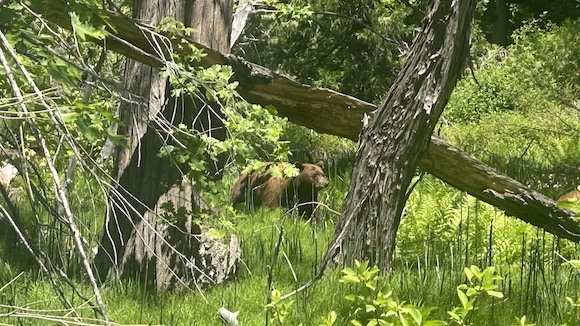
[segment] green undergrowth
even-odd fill
[[[262,209],[249,213],[241,213],[236,220],[236,227],[242,250],[242,261],[236,279],[200,293],[197,289],[160,293],[142,290],[136,285],[110,288],[107,293],[112,317],[116,322],[123,323],[165,324],[172,325],[217,325],[221,323],[217,316],[218,308],[223,307],[231,311],[241,311],[238,319],[242,325],[265,325],[267,317],[264,308],[266,304],[269,291],[268,285],[269,271],[272,271],[272,286],[286,293],[294,290],[312,278],[318,266],[319,260],[332,235],[333,227],[332,221],[326,221],[324,225],[312,227],[309,222],[287,215],[281,210]],[[343,295],[338,295],[335,285],[337,278],[335,272],[318,283],[310,290],[295,296],[296,302],[292,316],[306,325],[340,305]],[[283,234],[278,256],[274,257],[275,247],[281,231]]]
[[[564,324],[566,316],[577,314],[577,309],[565,297],[577,300],[580,282],[577,271],[562,264],[564,260],[578,258],[576,246],[502,214],[494,208],[443,185],[435,179],[425,176],[412,195],[401,226],[393,271],[385,276],[380,285],[393,292],[390,299],[423,308],[438,307],[429,314],[430,319],[449,321],[448,311],[460,305],[456,286],[466,282],[464,268],[473,265],[483,268],[493,265],[501,278],[496,289],[504,294],[503,298],[488,298],[480,302],[469,321],[473,325],[513,325],[525,315],[527,321],[541,325]],[[272,286],[283,294],[289,293],[310,280],[315,273],[321,256],[333,234],[335,215],[328,210],[324,212],[322,225],[312,226],[309,222],[284,214],[283,210],[260,209],[252,212],[238,212],[234,226],[242,247],[243,259],[236,279],[203,291],[192,289],[158,292],[135,283],[109,284],[102,288],[111,319],[120,324],[221,325],[216,312],[220,307],[239,312],[240,325],[270,325],[265,308],[269,291],[269,271],[272,266]],[[324,317],[334,310],[337,315],[335,325],[349,325],[352,303],[344,297],[356,290],[354,285],[339,282],[342,266],[336,266],[311,288],[285,301],[288,313],[283,325],[321,325]],[[47,315],[64,316],[68,311],[47,311],[64,306],[54,294],[47,279],[37,273],[27,272],[8,285],[2,292],[0,303],[35,310],[38,317],[29,312],[18,317],[14,314],[0,318],[0,322],[11,324],[47,324]],[[86,318],[95,318],[94,312],[71,292],[69,297],[79,314]],[[6,284],[19,274],[5,264],[0,271],[2,284]],[[279,253],[274,260],[275,247],[281,231],[282,237]],[[78,282],[78,286],[85,294],[91,291],[85,282]],[[12,311],[6,307],[1,307],[2,313]]]
[[[513,325],[525,315],[527,321],[541,325],[561,325],[570,317],[580,313],[580,305],[570,304],[577,301],[580,282],[576,269],[561,265],[567,260],[578,259],[577,246],[565,240],[561,240],[516,219],[506,216],[500,211],[446,185],[435,177],[423,176],[407,203],[398,235],[393,271],[385,275],[380,285],[393,292],[389,299],[423,308],[438,307],[429,313],[429,318],[450,322],[448,312],[460,305],[456,286],[466,282],[464,268],[475,264],[482,269],[492,265],[502,278],[497,290],[503,292],[504,298],[488,298],[480,302],[469,321],[473,325]],[[221,325],[217,312],[220,307],[239,312],[240,325],[273,325],[267,321],[273,316],[265,310],[270,289],[269,281],[271,272],[272,287],[284,294],[291,292],[309,281],[316,273],[320,260],[334,232],[334,227],[348,188],[350,174],[343,161],[326,165],[331,185],[319,194],[324,206],[321,215],[322,223],[318,225],[288,214],[282,209],[236,210],[229,229],[238,236],[242,249],[242,261],[235,279],[209,289],[189,289],[159,292],[132,282],[107,284],[102,290],[111,319],[120,324]],[[0,264],[0,283],[6,285],[0,296],[0,310],[2,323],[27,325],[46,324],[49,316],[71,315],[70,311],[60,310],[64,305],[55,294],[47,278],[37,271],[28,271],[20,275],[18,265]],[[283,325],[320,325],[332,310],[336,312],[336,325],[348,325],[352,314],[352,302],[344,298],[356,290],[353,284],[340,283],[341,269],[355,266],[336,266],[308,290],[283,301],[288,314]],[[95,313],[69,289],[67,296],[87,323],[94,323]],[[81,274],[72,278],[82,293],[92,293]],[[277,256],[275,248],[281,232],[282,240]],[[224,182],[230,184],[234,181],[228,176]]]

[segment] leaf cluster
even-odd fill
[[[349,294],[344,298],[352,302],[352,310],[349,314],[351,323],[356,326],[395,325],[426,325],[430,326],[439,325],[445,325],[444,321],[436,320],[429,320],[428,315],[435,307],[425,308],[419,308],[413,305],[403,302],[399,302],[392,297],[393,292],[384,287],[380,286],[381,277],[377,266],[368,267],[368,261],[364,262],[355,261],[355,268],[346,268],[341,271],[344,275],[340,278],[339,282],[347,284],[352,284],[356,286],[353,294]]]
[[[576,40],[580,26],[579,21],[568,21],[559,26],[550,24],[542,29],[533,20],[514,33],[514,44],[506,48],[489,46],[485,55],[477,59],[477,67],[475,73],[476,80],[470,76],[459,82],[446,108],[445,117],[449,121],[463,124],[476,123],[493,115],[510,111],[525,112],[552,112],[556,109],[562,108],[573,109],[575,100],[580,93],[578,75],[580,48]]]
[[[496,281],[502,280],[502,277],[495,275],[495,268],[492,266],[488,267],[482,271],[476,266],[472,265],[471,267],[465,267],[464,272],[467,277],[469,284],[460,284],[457,288],[457,292],[461,305],[448,312],[453,323],[460,325],[470,325],[469,320],[470,314],[476,310],[476,303],[486,296],[501,299],[503,298],[503,293],[495,290],[497,289]]]

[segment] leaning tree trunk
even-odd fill
[[[233,256],[228,258],[229,248],[222,244],[211,241],[203,236],[198,226],[191,222],[191,216],[178,216],[177,222],[163,221],[163,203],[171,202],[175,209],[182,207],[189,213],[199,207],[199,195],[192,190],[192,182],[183,181],[184,166],[178,166],[169,158],[157,157],[161,147],[170,137],[167,132],[167,126],[163,127],[165,121],[173,125],[184,124],[203,132],[213,131],[212,137],[219,138],[226,137],[221,118],[213,113],[220,110],[211,110],[203,103],[183,98],[176,99],[170,98],[169,86],[156,69],[135,61],[128,61],[125,73],[125,82],[129,90],[138,97],[134,102],[123,104],[121,115],[124,126],[118,133],[127,135],[129,147],[118,149],[115,163],[118,185],[111,193],[108,215],[99,250],[95,258],[95,266],[102,280],[107,277],[136,278],[161,288],[177,285],[186,285],[221,281],[230,269]],[[156,26],[163,17],[171,17],[196,29],[193,40],[221,52],[229,52],[229,37],[233,0],[199,0],[194,3],[184,0],[135,0],[133,7],[134,18]]]
[[[357,151],[357,157],[347,198],[333,239],[324,259],[325,263],[334,258],[351,264],[353,259],[368,260],[383,270],[390,269],[396,234],[406,199],[406,192],[413,176],[420,157],[425,150],[436,123],[462,71],[464,61],[468,56],[470,28],[475,5],[475,0],[435,0],[426,14],[423,27],[415,40],[408,59],[393,85],[377,110],[369,117],[365,117]]]

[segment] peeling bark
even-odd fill
[[[234,235],[229,246],[205,236],[197,225],[192,222],[192,216],[200,207],[200,194],[193,190],[192,181],[185,180],[182,171],[188,170],[186,166],[178,166],[170,158],[157,156],[162,146],[172,141],[167,126],[182,124],[199,131],[211,133],[215,138],[225,138],[225,132],[221,118],[213,113],[220,109],[210,110],[206,104],[184,97],[176,99],[171,98],[168,84],[156,68],[131,59],[127,64],[125,75],[125,83],[130,92],[141,98],[124,104],[121,109],[121,116],[124,123],[118,133],[128,136],[128,147],[118,147],[115,162],[118,186],[110,195],[111,205],[98,252],[95,258],[95,265],[102,280],[113,276],[136,279],[160,289],[171,287],[189,287],[222,281],[235,271],[235,264],[239,256],[239,249]],[[231,0],[190,2],[185,0],[134,0],[133,13],[137,19],[156,25],[163,17],[172,17],[190,27],[195,22],[198,33],[194,34],[194,40],[210,45],[220,51],[229,51],[229,20],[233,4]],[[186,214],[167,221],[163,205],[168,203],[177,211],[180,207]]]
[[[364,124],[357,151],[357,157],[347,198],[333,239],[324,260],[338,259],[350,266],[356,260],[367,261],[383,270],[390,270],[396,235],[400,222],[400,218],[406,202],[406,193],[422,153],[462,71],[463,63],[469,55],[469,35],[473,13],[475,9],[475,0],[454,1],[450,0],[435,1],[426,15],[423,28],[414,41],[410,54],[402,70],[377,111],[372,114]]]

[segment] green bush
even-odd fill
[[[578,38],[580,34],[580,21],[569,21],[560,26],[550,25],[547,30],[538,28],[532,21],[514,33],[515,44],[505,49],[490,45],[487,54],[479,60],[475,73],[477,81],[468,74],[456,87],[444,114],[448,121],[462,124],[479,122],[491,115],[507,111],[530,112],[553,112],[559,109],[574,110],[580,90],[580,78],[577,73],[579,69],[580,45]]]

